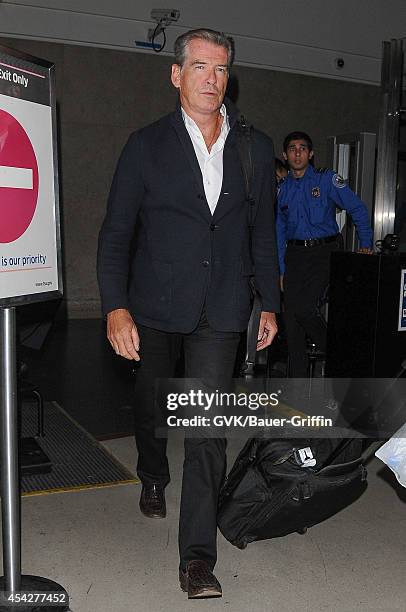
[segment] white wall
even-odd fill
[[[150,16],[151,8],[178,8],[181,13],[179,21],[167,29],[167,44],[164,54],[171,54],[175,37],[190,28],[204,26],[222,30],[235,37],[237,52],[236,63],[258,67],[373,84],[380,84],[381,41],[406,36],[406,0],[342,0],[338,2],[331,0],[225,0],[188,1],[184,0],[97,0],[0,0],[0,35],[4,36],[80,44],[136,51],[134,40],[146,41],[148,28],[153,25]],[[334,62],[338,56],[345,60],[344,69],[338,70]]]

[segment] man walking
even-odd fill
[[[176,111],[131,135],[120,158],[111,189],[106,217],[99,238],[98,275],[109,341],[117,354],[140,362],[136,385],[135,409],[136,441],[139,455],[137,469],[142,485],[140,509],[148,517],[163,518],[166,513],[164,490],[170,479],[166,451],[166,440],[154,437],[154,379],[173,376],[177,356],[183,343],[185,357],[185,376],[213,381],[231,379],[240,334],[247,326],[250,313],[249,278],[255,265],[255,280],[264,300],[257,349],[268,347],[276,333],[275,313],[279,301],[277,256],[273,217],[273,148],[271,140],[261,132],[252,131],[252,155],[254,170],[255,223],[252,244],[252,263],[250,255],[244,178],[237,145],[237,112],[228,101],[223,102],[233,55],[233,42],[222,33],[199,28],[177,38],[171,80],[180,93]],[[180,583],[190,598],[221,596],[221,588],[212,571],[216,562],[216,517],[218,493],[224,477],[226,443],[224,439],[198,439],[186,437],[179,529]],[[129,253],[137,222],[137,239],[131,263]]]

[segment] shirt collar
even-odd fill
[[[296,179],[296,178],[291,170],[289,170],[288,174],[288,178],[289,176],[291,180],[298,180],[312,177],[313,176],[315,172],[314,167],[310,164],[309,164],[303,176],[298,179]]]
[[[218,140],[225,140],[228,133],[230,129],[229,120],[227,110],[225,104],[223,103],[220,109],[220,113],[223,118],[220,134]],[[202,138],[203,138],[202,134],[199,127],[196,123],[185,111],[181,106],[181,111],[183,120],[187,129],[197,134]]]

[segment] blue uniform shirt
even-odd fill
[[[373,235],[366,206],[339,175],[330,170],[316,170],[309,165],[303,177],[296,179],[291,171],[280,185],[277,198],[277,208],[276,231],[280,272],[284,274],[285,266],[284,262],[287,240],[294,239],[302,240],[332,236],[340,232],[336,220],[336,206],[347,211],[351,216],[356,228],[361,248],[371,248]]]

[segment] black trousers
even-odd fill
[[[170,333],[139,326],[141,361],[137,376],[135,392],[135,436],[139,456],[137,471],[142,482],[159,481],[165,487],[170,479],[166,450],[166,438],[155,438],[154,395],[155,378],[173,378],[177,359],[183,343],[185,362],[185,378],[204,378],[210,387],[225,383],[232,378],[236,354],[240,337],[239,332],[219,332],[212,329],[203,315],[196,329],[190,334]],[[222,438],[189,438],[185,436],[185,447],[179,527],[180,566],[183,570],[189,560],[204,559],[213,569],[217,558],[217,512],[218,494],[226,472],[226,440]]]
[[[326,322],[320,314],[319,303],[328,286],[329,280],[330,258],[331,252],[342,249],[341,235],[336,241],[308,248],[303,246],[288,245],[285,258],[284,291],[284,312],[289,358],[289,367],[288,376],[293,377],[308,377],[308,365],[306,335],[310,337],[320,351],[326,351]]]

